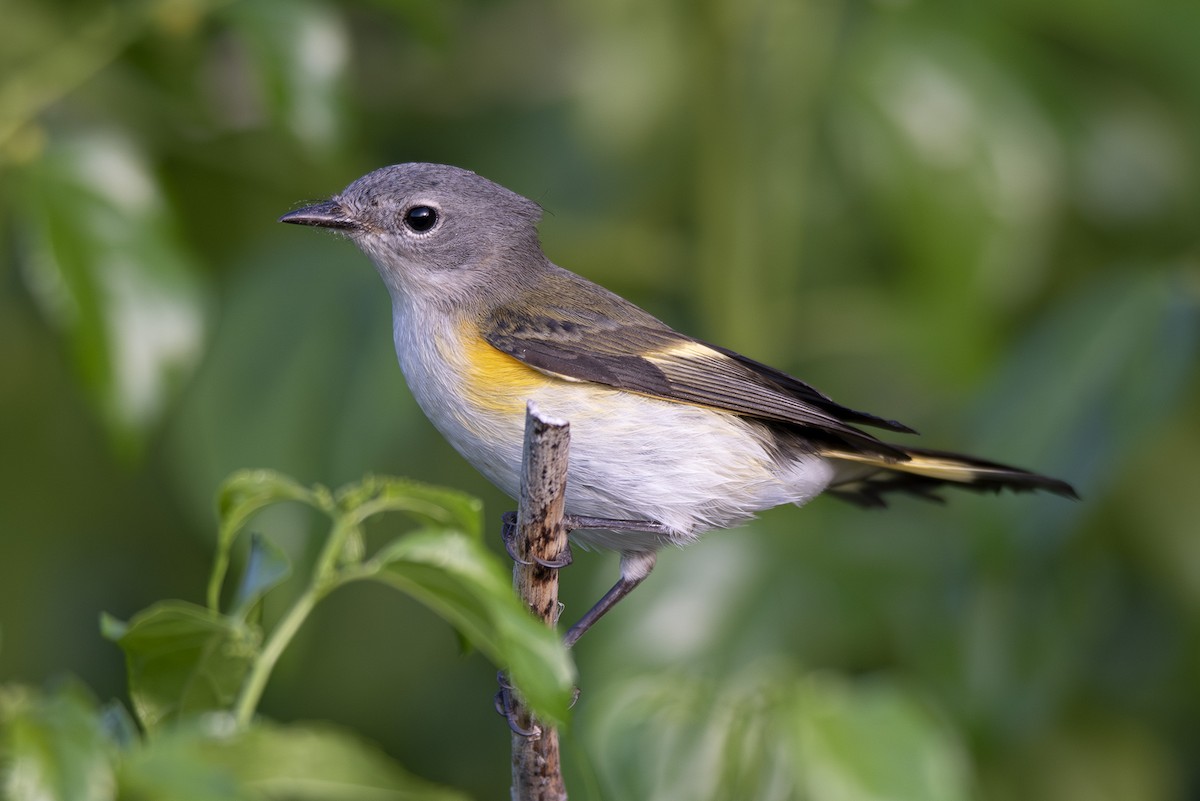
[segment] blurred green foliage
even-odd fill
[[[104,801],[115,798],[143,801],[245,801],[267,798],[296,798],[331,801],[367,797],[390,801],[460,801],[466,796],[413,776],[369,743],[351,733],[326,724],[281,726],[262,720],[242,730],[220,715],[192,720],[144,742],[137,741],[132,722],[113,714],[114,707],[100,707],[86,689],[72,682],[42,694],[19,685],[0,688],[0,718],[4,722],[0,752],[4,759],[3,791],[5,799],[71,799],[75,801]]]
[[[698,749],[728,742],[735,756],[788,721],[750,695],[812,705],[808,760],[817,742],[914,729],[946,765],[942,785],[981,799],[1170,799],[1200,794],[1200,548],[1196,453],[1200,451],[1200,246],[1200,6],[1190,0],[1083,2],[675,2],[492,0],[326,4],[309,0],[145,0],[124,3],[6,0],[0,39],[0,569],[0,681],[34,684],[69,671],[106,699],[125,692],[120,654],[95,628],[99,609],[125,618],[161,597],[203,598],[217,484],[235,468],[267,467],[333,486],[375,471],[444,484],[484,497],[490,523],[511,506],[458,459],[420,416],[393,362],[387,297],[366,260],[346,243],[273,224],[279,214],[389,162],[431,159],[471,168],[543,203],[543,241],[552,259],[631,297],[682,329],[793,371],[843,402],[913,424],[931,446],[962,448],[1073,480],[1085,500],[957,497],[943,508],[907,502],[875,515],[821,500],[662,558],[653,579],[578,647],[582,694],[567,755],[573,796],[602,798],[652,788],[682,770],[747,770],[746,788],[796,776],[770,760],[701,759]],[[491,710],[492,667],[461,654],[449,630],[420,606],[366,583],[330,595],[277,668],[261,709],[275,720],[325,719],[361,733],[419,775],[487,798],[507,784],[507,731]],[[315,559],[321,526],[301,510],[280,506],[255,522],[297,557]],[[614,578],[612,556],[582,556],[564,577],[568,617],[586,607]],[[634,725],[670,733],[669,709],[699,729],[670,753],[612,741]],[[854,776],[890,774],[866,743]],[[676,692],[644,690],[659,675],[678,678]],[[813,798],[857,797],[808,783]]]
[[[160,600],[124,623],[105,614],[101,631],[126,653],[130,705],[139,725],[119,702],[100,707],[74,680],[46,693],[20,685],[0,685],[0,791],[5,799],[138,799],[142,801],[223,801],[261,798],[438,800],[462,796],[416,778],[357,737],[323,726],[271,724],[256,713],[269,677],[309,615],[331,593],[352,582],[375,581],[403,591],[453,623],[464,639],[500,666],[541,719],[564,724],[573,693],[574,667],[557,634],[532,616],[512,590],[505,563],[482,546],[481,504],[465,495],[412,482],[372,476],[332,492],[323,486],[306,487],[271,470],[239,471],[222,485],[218,500],[219,532],[206,606],[179,600]],[[299,503],[323,514],[331,523],[310,573],[288,592],[286,610],[264,628],[262,604],[287,590],[292,564],[280,545],[257,534],[240,537],[257,513],[278,503]],[[365,535],[368,521],[396,511],[417,526],[370,548]],[[224,587],[233,550],[243,538],[248,540],[241,578],[231,591]]]

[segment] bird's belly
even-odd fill
[[[408,383],[424,413],[460,454],[507,495],[518,496],[526,401],[533,399],[544,413],[569,421],[571,434],[566,506],[568,514],[659,522],[675,532],[667,541],[683,543],[710,528],[725,527],[747,520],[758,511],[785,503],[804,503],[824,490],[833,476],[829,463],[817,457],[797,455],[781,463],[767,448],[761,425],[715,410],[643,396],[590,383],[568,381],[543,374],[483,343],[479,352],[458,342],[453,350],[444,347],[440,370],[429,360],[402,362]],[[573,537],[584,544],[628,550],[653,549],[665,544],[662,538],[645,533],[580,532]]]

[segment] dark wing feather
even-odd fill
[[[541,298],[533,307],[549,309],[549,313],[533,316],[511,306],[496,309],[484,323],[485,339],[496,348],[537,369],[570,380],[592,382],[640,394],[714,408],[762,420],[799,427],[815,439],[836,442],[892,460],[906,460],[905,453],[852,426],[850,422],[908,431],[903,425],[843,407],[797,379],[728,350],[717,348],[677,333],[643,311],[612,294],[605,297],[614,305],[602,314],[555,307]]]
[[[845,408],[811,386],[777,369],[739,354],[733,351],[715,346],[709,346],[740,363],[794,395],[822,408],[829,407],[836,408],[841,419],[847,422],[872,426],[902,433],[917,434],[915,430],[897,421],[879,417],[872,414]]]

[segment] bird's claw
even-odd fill
[[[497,674],[499,689],[494,697],[494,704],[497,714],[505,718],[511,731],[515,734],[522,737],[533,737],[541,734],[541,727],[531,721],[531,725],[527,727],[522,726],[518,720],[518,716],[513,694],[513,686],[508,680],[506,675],[502,671]]]
[[[526,566],[533,564],[533,562],[522,558],[517,555],[515,548],[517,517],[517,512],[510,512],[503,513],[502,518],[501,536],[506,552],[515,563]]]
[[[533,561],[542,567],[549,569],[559,569],[564,568],[572,564],[573,560],[573,554],[568,543],[555,559],[546,559],[536,556],[532,556]]]
[[[517,554],[515,548],[517,517],[517,513],[509,511],[502,515],[501,537],[506,551],[510,557],[515,563],[525,566],[535,564],[548,569],[559,569],[567,567],[574,561],[569,545],[554,559],[546,559],[536,556],[531,556],[531,559],[524,559]]]

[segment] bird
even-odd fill
[[[471,171],[450,165],[414,162],[383,167],[355,180],[332,198],[284,213],[280,222],[328,229],[349,238],[371,259],[391,296],[395,350],[405,380],[421,410],[455,450],[510,498],[519,494],[526,402],[571,424],[571,442],[564,504],[573,543],[620,552],[620,578],[563,638],[568,647],[649,576],[663,546],[692,544],[704,532],[738,526],[764,510],[789,503],[800,507],[824,493],[863,507],[883,507],[892,493],[936,499],[942,486],[981,491],[1044,491],[1075,499],[1078,493],[1065,481],[979,457],[888,442],[865,429],[905,434],[917,433],[902,423],[841,405],[802,380],[734,351],[681,333],[628,300],[548,260],[539,240],[540,205]]]

